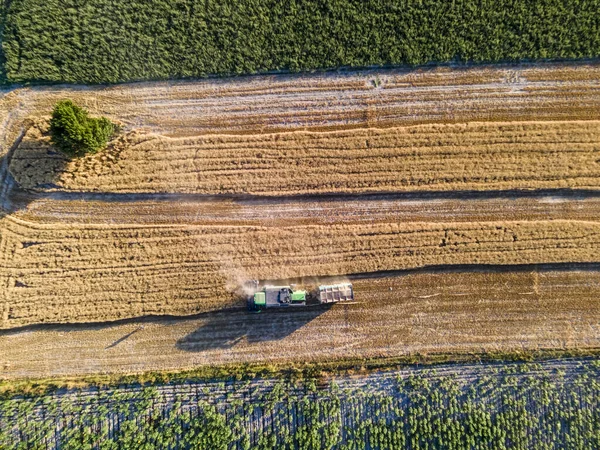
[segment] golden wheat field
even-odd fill
[[[31,127],[13,156],[9,169],[24,188],[49,188],[76,191],[113,192],[164,192],[218,194],[296,195],[301,194],[468,190],[488,190],[570,188],[600,189],[600,121],[546,122],[475,123],[444,125],[422,125],[399,128],[350,130],[334,132],[302,132],[247,135],[226,135],[179,139],[142,135],[128,135],[118,141],[110,151],[73,161],[53,151],[48,136],[43,136],[39,128]]]
[[[600,223],[580,221],[544,221],[460,223],[388,223],[349,225],[259,226],[82,226],[36,225],[11,218],[5,219],[1,245],[7,281],[1,325],[5,328],[43,322],[63,322],[100,321],[154,314],[191,314],[244,303],[235,299],[235,292],[245,281],[326,276],[405,269],[434,265],[481,264],[489,265],[594,262],[600,249]]]
[[[352,279],[359,301],[350,305],[339,304],[328,310],[317,308],[287,312],[278,311],[254,314],[241,310],[207,313],[184,319],[160,318],[121,323],[55,326],[33,330],[0,330],[0,371],[5,378],[55,376],[168,369],[183,369],[206,365],[246,362],[296,362],[359,358],[392,357],[409,353],[436,353],[503,352],[548,349],[591,349],[600,346],[600,308],[595,304],[600,293],[600,271],[559,271],[534,270],[521,272],[480,273],[476,272],[418,273],[397,277]]]
[[[500,189],[597,186],[598,120],[600,116],[600,67],[591,64],[583,65],[502,67],[498,68],[396,70],[286,77],[255,77],[232,81],[145,83],[108,87],[22,88],[6,93],[0,102],[0,112],[4,111],[4,138],[12,143],[20,132],[23,136],[12,157],[11,172],[27,188],[107,192],[166,192],[283,194],[396,190]],[[70,163],[50,148],[45,132],[52,105],[61,98],[71,98],[98,114],[104,114],[123,125],[123,133],[107,152]]]
[[[0,250],[0,342],[12,347],[0,361],[6,376],[36,372],[19,358],[39,363],[39,374],[183,367],[214,362],[385,356],[421,351],[475,351],[499,349],[597,347],[599,336],[596,296],[600,240],[600,65],[590,63],[373,71],[86,87],[19,87],[0,95],[1,190]],[[330,347],[309,345],[289,354],[260,353],[255,329],[259,320],[241,312],[218,312],[223,308],[244,306],[241,287],[247,280],[317,280],[350,277],[355,283],[359,304],[274,318],[266,326],[283,341],[333,330]],[[51,146],[46,130],[53,103],[69,97],[94,113],[105,115],[122,125],[122,133],[105,151],[71,162]],[[143,327],[121,345],[110,345],[138,325],[129,323],[68,327],[72,324],[154,316],[203,314],[195,318],[153,322],[148,328],[169,337],[152,336]],[[82,348],[78,340],[99,342],[62,368],[58,362]],[[10,328],[63,323],[59,328],[16,330]],[[411,276],[403,271],[421,268],[426,272]],[[430,271],[460,269],[460,275]],[[47,356],[32,357],[34,350]]]

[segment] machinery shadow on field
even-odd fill
[[[278,341],[282,340],[328,311],[332,305],[323,305],[303,307],[283,308],[275,310],[267,310],[260,313],[253,313],[245,311],[221,312],[208,315],[201,327],[176,342],[176,349],[192,352],[200,352],[213,349],[227,349],[233,347],[240,342],[255,343]]]

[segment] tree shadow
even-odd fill
[[[243,341],[251,343],[278,341],[282,340],[328,311],[332,304],[300,307],[291,307],[266,310],[260,313],[255,313],[247,311],[234,311],[213,313],[206,316],[206,320],[201,327],[176,342],[176,349],[192,352],[200,352],[213,349],[228,349]]]
[[[69,163],[71,158],[52,146],[48,141],[49,137],[47,131],[40,130],[38,126],[33,124],[27,124],[5,154],[0,157],[0,205],[4,215],[26,209],[28,204],[39,198],[44,196],[44,191],[57,187],[57,183]],[[34,134],[29,136],[29,132]]]
[[[49,125],[46,121],[40,120],[27,124],[19,138],[13,145],[10,154],[10,172],[19,185],[26,189],[41,190],[50,189],[58,187],[55,183],[63,173],[66,166],[73,158],[62,152],[52,144]]]

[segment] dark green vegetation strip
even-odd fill
[[[0,3],[0,43],[4,43],[4,37],[3,35],[5,26],[7,7],[8,2],[5,0],[5,2]],[[3,45],[0,45],[0,84],[5,84],[7,80],[5,71],[6,65],[6,61],[3,49]]]
[[[245,74],[277,70],[294,71],[353,66],[417,64],[454,61],[490,62],[523,60],[588,58],[600,56],[600,0],[234,0],[13,0],[6,3],[8,9],[3,45],[6,58],[6,74],[9,82],[31,81],[96,83],[206,76],[210,74]]]
[[[435,369],[410,369],[372,374],[365,377],[339,377],[325,383],[309,379],[294,382],[269,379],[240,382],[201,382],[138,388],[74,390],[39,398],[14,398],[0,402],[0,448],[177,449],[182,448],[233,449],[363,449],[418,448],[423,449],[508,448],[533,449],[600,448],[600,360],[563,360],[540,363],[511,363],[469,366],[440,366]]]

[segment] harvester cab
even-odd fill
[[[274,307],[303,306],[306,305],[307,292],[303,290],[294,290],[292,286],[276,286],[266,285],[252,296],[248,300],[248,309],[255,311],[261,311],[262,309]]]

